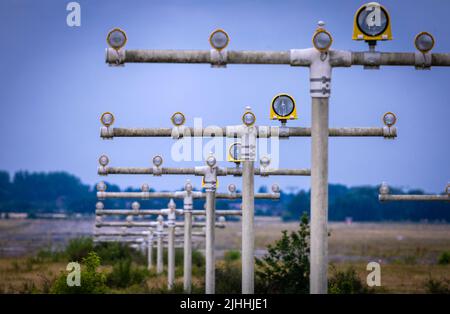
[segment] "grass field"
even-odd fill
[[[436,262],[443,252],[450,252],[450,225],[442,224],[385,223],[381,224],[369,223],[354,223],[350,225],[339,223],[331,223],[329,240],[330,274],[334,268],[340,270],[352,266],[364,282],[367,275],[366,264],[372,261],[380,262],[382,287],[374,291],[385,293],[426,293],[425,282],[430,279],[450,280],[450,265],[440,265]],[[69,238],[91,235],[93,220],[68,221],[46,220],[2,220],[0,224],[0,292],[28,293],[36,291],[47,292],[51,283],[60,272],[65,270],[66,263],[48,261],[44,263],[37,262],[33,256],[40,248],[52,246],[62,248]],[[296,230],[298,223],[283,223],[276,219],[258,218],[256,222],[256,256],[262,256],[266,251],[266,246],[280,238],[282,230]],[[226,229],[218,229],[216,235],[217,256],[219,260],[227,250],[240,250],[241,222],[228,222]],[[165,287],[165,276],[148,278],[148,284],[153,287]],[[198,282],[202,280],[200,275],[193,279]],[[136,292],[131,288],[124,292]],[[204,247],[200,242],[199,247]],[[180,283],[182,278],[177,279]]]

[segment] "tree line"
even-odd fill
[[[31,217],[35,214],[53,212],[93,214],[95,210],[96,196],[96,187],[85,184],[77,177],[66,172],[36,172],[18,171],[11,177],[7,171],[0,171],[0,212],[27,212]],[[349,187],[339,184],[329,184],[329,220],[334,221],[342,221],[350,217],[355,221],[443,221],[450,222],[450,204],[445,202],[392,202],[382,203],[378,201],[378,186],[365,186]],[[255,211],[257,215],[281,216],[285,221],[298,220],[302,213],[310,214],[310,190],[301,190],[294,193],[287,193],[281,192],[281,201],[263,200],[256,200]],[[168,199],[153,199],[140,201],[143,208],[159,209],[167,207]],[[131,208],[131,200],[104,200],[105,208]],[[230,201],[218,200],[216,207],[220,209],[240,208],[240,201]],[[423,194],[424,191],[417,189],[405,191],[401,188],[391,188],[391,194]],[[106,182],[109,191],[121,191],[119,186]],[[195,200],[194,208],[203,208],[203,200]],[[177,208],[182,208],[182,200],[176,200]],[[261,186],[258,192],[267,192],[267,187]],[[139,189],[126,188],[122,191],[139,191]],[[182,190],[182,185],[176,190]]]

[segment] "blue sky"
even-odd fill
[[[155,153],[166,155],[165,166],[194,166],[194,163],[179,163],[169,160],[172,139],[121,138],[103,142],[99,137],[99,115],[106,110],[116,115],[116,126],[131,127],[164,127],[170,125],[169,116],[176,111],[183,111],[187,117],[187,124],[193,124],[193,117],[202,117],[205,124],[223,125],[238,124],[244,107],[251,104],[260,124],[278,125],[268,119],[269,102],[276,93],[287,92],[297,100],[299,119],[290,126],[310,126],[311,113],[307,69],[265,65],[229,65],[227,69],[213,69],[208,65],[150,64],[128,64],[122,68],[108,67],[104,61],[105,38],[108,31],[117,26],[126,30],[128,37],[127,49],[209,49],[208,38],[210,32],[221,26],[231,35],[230,50],[284,50],[310,47],[312,34],[319,20],[323,20],[334,38],[333,49],[366,50],[365,43],[351,41],[353,13],[364,1],[233,1],[134,1],[116,0],[78,1],[81,6],[81,27],[67,27],[67,1],[2,0],[0,4],[0,19],[3,31],[0,53],[1,86],[0,99],[0,168],[13,172],[18,170],[43,171],[65,170],[75,174],[88,183],[97,182],[97,158],[102,153],[108,153],[113,166],[147,166]],[[381,126],[381,116],[386,110],[397,113],[399,137],[393,141],[376,138],[330,138],[330,182],[352,185],[375,184],[386,181],[393,185],[408,187],[419,187],[431,192],[441,192],[450,177],[449,105],[448,100],[450,69],[434,68],[430,71],[417,71],[412,68],[383,68],[379,71],[369,71],[356,67],[348,69],[336,69],[333,74],[333,87],[330,108],[330,126]],[[428,1],[383,1],[391,15],[394,41],[379,44],[378,49],[385,51],[413,51],[413,38],[419,31],[430,31],[436,38],[435,52],[450,52],[450,22],[447,17],[450,7],[450,1],[432,0]],[[302,168],[310,166],[310,140],[305,137],[281,142],[281,167]],[[124,186],[137,186],[145,182],[158,189],[170,189],[181,186],[186,177],[109,176],[108,181]],[[295,178],[257,178],[256,185],[278,183],[283,187],[309,188],[309,177]],[[221,180],[222,186],[230,182],[241,183],[235,178]],[[200,179],[192,178],[198,187]]]

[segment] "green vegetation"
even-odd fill
[[[450,294],[450,279],[444,279],[438,280],[440,279],[434,279],[430,277],[425,283],[426,290],[428,293],[435,294]]]
[[[74,212],[93,213],[96,200],[95,189],[81,182],[79,178],[65,172],[51,172],[47,173],[37,172],[32,173],[24,171],[16,172],[11,180],[8,172],[0,170],[0,212],[28,212],[31,217],[35,217],[43,212]],[[450,222],[450,204],[445,202],[426,203],[422,202],[401,202],[379,203],[378,198],[378,186],[370,186],[348,187],[338,184],[329,184],[329,221],[343,221],[347,217],[352,217],[356,221],[418,221],[422,220]],[[274,202],[270,200],[256,200],[256,215],[265,215],[282,216],[285,221],[296,220],[302,212],[309,212],[310,202],[310,191],[301,190],[296,193],[281,193],[281,202]],[[167,199],[153,199],[145,201],[149,208],[161,208],[167,205]],[[110,208],[125,208],[127,200],[105,200],[105,207]],[[218,201],[216,205],[217,209],[227,209],[238,204],[238,201]],[[392,193],[423,194],[422,190],[404,190],[396,188],[391,188]],[[107,183],[108,191],[120,191],[119,186]],[[194,208],[200,208],[203,204],[203,200],[194,200]],[[177,207],[182,207],[182,200],[176,200]],[[267,191],[266,186],[261,186],[258,191]],[[127,187],[126,192],[137,191]],[[30,185],[34,189],[29,189]]]
[[[362,282],[355,269],[352,267],[347,268],[346,270],[340,271],[333,267],[333,274],[328,283],[328,289],[330,294],[363,294],[371,292],[368,288],[366,284]]]
[[[438,259],[438,264],[443,265],[449,265],[450,263],[450,251],[446,251],[442,253],[441,254]]]
[[[282,232],[282,238],[273,245],[268,245],[268,254],[261,259],[256,259],[257,268],[256,275],[258,279],[258,290],[262,293],[309,293],[309,237],[310,233],[307,216],[303,213],[299,228],[300,229],[289,234],[285,231]]]

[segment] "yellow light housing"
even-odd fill
[[[390,16],[385,7],[376,2],[371,2],[363,5],[357,10],[354,16],[353,31],[352,39],[354,40],[377,41],[392,40],[391,21]]]
[[[278,120],[282,121],[298,119],[295,101],[293,97],[286,93],[278,94],[272,99],[270,109],[270,120]]]

